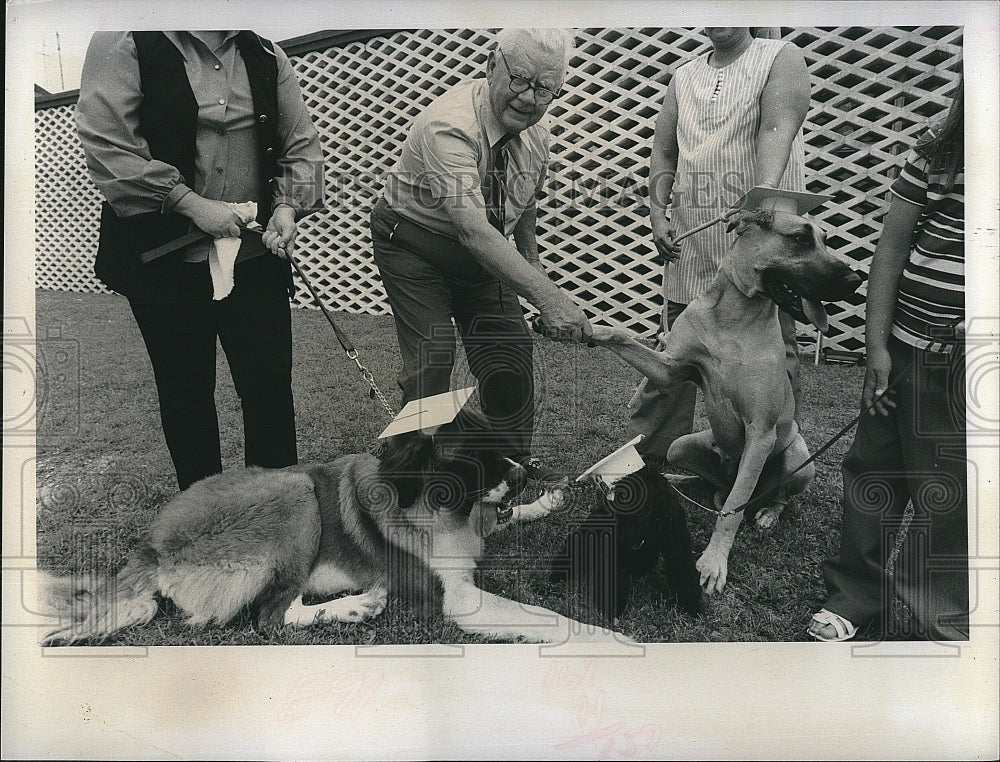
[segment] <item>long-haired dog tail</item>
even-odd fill
[[[84,640],[100,639],[124,628],[149,622],[158,612],[156,573],[157,567],[156,552],[145,544],[135,551],[126,565],[116,576],[103,578],[49,577],[41,582],[40,602],[60,619],[60,625],[46,634],[40,643],[44,646],[60,643],[71,644]]]

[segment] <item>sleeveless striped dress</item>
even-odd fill
[[[671,217],[679,234],[710,220],[733,205],[753,186],[756,175],[755,145],[760,116],[760,97],[777,54],[788,41],[755,38],[750,47],[735,61],[720,69],[707,64],[710,52],[680,67],[675,74],[678,111],[677,134],[679,153],[676,179],[673,191]],[[734,238],[723,224],[717,224],[682,241],[679,261],[666,266],[664,277],[665,300],[686,304],[707,290]],[[779,187],[799,191],[805,190],[803,140],[800,130],[793,143],[787,166]]]

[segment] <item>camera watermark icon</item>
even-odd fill
[[[499,429],[533,442],[535,446],[562,445],[566,438],[580,433],[582,404],[580,399],[581,383],[580,362],[587,347],[562,345],[514,331],[499,332],[479,330],[492,320],[487,315],[471,319],[468,330],[472,337],[456,340],[456,325],[449,323],[433,326],[430,338],[418,347],[417,367],[423,369],[417,383],[426,378],[438,385],[442,376],[450,374],[449,388],[478,387],[480,404],[484,395],[505,401],[507,409],[491,411],[490,420]],[[416,398],[429,396],[435,392],[417,387]],[[518,395],[523,402],[521,408],[511,403]],[[561,377],[569,382],[556,385],[553,379]],[[558,373],[550,370],[551,363],[559,363]]]
[[[961,370],[966,386],[964,418],[966,423],[966,433],[969,438],[989,437],[995,439],[1000,431],[1000,406],[996,392],[1000,387],[1000,354],[997,335],[991,326],[996,324],[997,318],[980,318],[974,317],[969,319],[965,332],[964,351],[965,363]]]
[[[17,558],[22,574],[22,602],[16,613],[38,631],[40,638],[50,632],[62,631],[67,639],[87,630],[91,622],[100,621],[102,630],[115,631],[118,627],[116,568],[132,548],[131,542],[125,547],[115,541],[135,518],[148,508],[151,492],[148,476],[142,472],[87,472],[60,481],[38,476],[35,497],[41,543],[53,553],[45,559]],[[149,654],[146,646],[107,646],[96,640],[86,640],[79,648],[43,648],[43,657],[83,658],[144,657]],[[42,571],[46,565],[53,565],[53,571]],[[109,522],[104,516],[116,517]]]
[[[45,327],[37,337],[26,319],[4,317],[3,361],[4,383],[7,388],[4,397],[3,430],[6,441],[20,437],[34,437],[38,439],[78,435],[80,430],[80,346],[78,340],[65,338],[59,326]]]

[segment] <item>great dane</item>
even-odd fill
[[[641,343],[633,333],[621,327],[595,326],[592,343],[609,348],[646,376],[663,393],[670,396],[683,381],[695,381],[702,390],[710,429],[676,439],[667,453],[668,463],[693,471],[716,487],[715,504],[721,511],[709,543],[697,563],[701,583],[708,593],[720,592],[726,584],[729,553],[743,515],[739,509],[758,494],[768,503],[756,512],[756,525],[766,529],[774,524],[788,499],[806,488],[815,473],[811,463],[798,470],[810,455],[794,417],[794,398],[784,364],[785,350],[777,315],[778,305],[803,322],[809,321],[825,334],[828,324],[822,301],[840,300],[857,290],[861,278],[826,250],[824,234],[811,220],[788,211],[742,211],[729,226],[738,234],[709,290],[689,304],[675,322],[659,352]],[[780,483],[773,500],[763,495]]]

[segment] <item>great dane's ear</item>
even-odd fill
[[[731,232],[735,231],[738,237],[744,235],[751,226],[755,226],[763,230],[769,230],[772,225],[774,217],[773,212],[757,209],[752,210],[741,210],[729,223],[727,227],[727,232]]]

